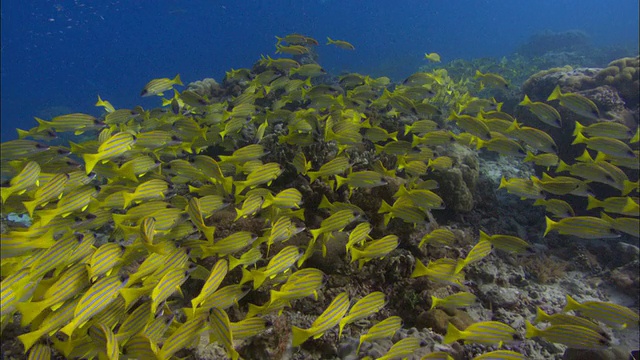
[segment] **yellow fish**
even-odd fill
[[[183,85],[183,84],[178,73],[174,79],[164,78],[155,79],[146,84],[142,91],[140,95],[143,97],[152,96],[154,95],[163,96],[164,91],[172,89],[173,85]]]
[[[351,43],[341,40],[332,40],[331,38],[327,37],[327,45],[332,44],[343,49],[350,50],[355,50],[355,48]]]
[[[432,62],[440,62],[441,60],[440,55],[434,52],[430,53],[425,53],[425,59],[426,59]]]

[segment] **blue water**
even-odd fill
[[[353,52],[326,46],[318,46],[319,62],[331,72],[349,71],[400,78],[415,71],[425,63],[424,52],[439,52],[444,62],[459,58],[498,57],[510,55],[534,33],[545,30],[562,31],[577,29],[585,31],[595,45],[618,45],[638,48],[638,0],[602,1],[591,0],[535,1],[428,1],[424,0],[376,1],[301,0],[295,1],[142,0],[138,1],[96,1],[6,0],[2,3],[1,108],[2,142],[16,137],[15,128],[29,128],[36,125],[33,116],[56,115],[67,112],[85,112],[99,115],[101,110],[93,106],[99,94],[119,108],[140,105],[146,108],[160,105],[158,98],[139,98],[140,91],[149,80],[160,77],[172,77],[179,72],[185,84],[208,76],[220,80],[230,68],[250,67],[262,54],[274,54],[275,37],[297,32],[317,38],[323,45],[327,36],[350,41],[357,49]]]

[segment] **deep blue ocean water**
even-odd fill
[[[598,1],[594,0],[536,1],[428,1],[424,0],[374,1],[303,0],[295,1],[232,1],[210,0],[172,1],[167,0],[101,1],[6,0],[1,2],[1,86],[1,109],[2,141],[16,138],[15,128],[29,128],[36,125],[33,116],[57,115],[68,112],[84,112],[99,115],[102,110],[94,106],[98,94],[119,108],[141,105],[146,108],[160,105],[158,98],[139,98],[140,91],[149,80],[160,77],[172,77],[179,73],[185,83],[208,77],[221,81],[226,70],[250,66],[263,54],[274,55],[275,36],[297,32],[316,38],[324,45],[327,36],[352,42],[357,49],[352,52],[328,46],[318,46],[319,62],[330,72],[354,71],[399,79],[415,71],[427,62],[423,58],[425,52],[438,52],[444,62],[459,58],[500,57],[510,55],[533,34],[546,30],[557,32],[575,29],[586,31],[594,45],[638,47],[638,0]]]

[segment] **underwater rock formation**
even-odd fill
[[[555,32],[548,30],[533,35],[525,43],[520,46],[516,52],[527,57],[538,57],[543,56],[549,53],[570,52],[579,52],[584,51],[590,47],[590,38],[588,34],[580,30],[572,30],[560,32]]]

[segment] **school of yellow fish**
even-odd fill
[[[584,118],[599,118],[599,110],[591,100],[556,88],[546,102],[533,102],[526,94],[520,105],[528,108],[544,125],[574,128],[575,144],[587,145],[583,155],[569,164],[558,157],[554,139],[542,130],[518,122],[494,100],[458,93],[446,71],[418,72],[395,86],[387,77],[373,78],[354,73],[343,75],[333,84],[320,81],[327,73],[319,64],[266,56],[252,69],[229,70],[224,82],[240,89],[223,99],[211,99],[193,90],[175,91],[182,82],[180,77],[151,80],[140,96],[165,96],[159,109],[118,109],[98,96],[97,105],[105,110],[101,118],[78,112],[38,121],[38,127],[18,131],[20,139],[1,143],[2,174],[10,179],[1,189],[2,212],[28,213],[33,222],[28,228],[12,227],[1,237],[1,328],[17,319],[30,330],[18,337],[30,359],[50,359],[52,348],[67,358],[136,359],[171,359],[182,349],[196,346],[203,334],[226,349],[229,358],[237,359],[236,342],[259,334],[272,325],[263,316],[281,312],[299,299],[319,296],[328,277],[321,270],[303,266],[316,251],[325,255],[327,242],[344,241],[350,262],[359,269],[392,253],[405,240],[383,230],[390,221],[403,221],[414,226],[427,223],[431,212],[445,207],[430,173],[454,167],[454,159],[437,155],[433,149],[455,143],[517,157],[548,169],[541,177],[503,179],[498,187],[547,209],[546,230],[584,238],[618,237],[622,232],[638,238],[639,221],[638,179],[629,179],[625,169],[638,169],[638,131],[614,122],[598,122],[587,126],[565,122],[553,105],[557,103]],[[567,294],[567,304],[561,313],[550,315],[539,309],[535,321],[551,324],[540,329],[527,322],[525,338],[537,337],[579,349],[598,349],[611,345],[606,327],[638,326],[638,313],[610,302],[577,302]],[[480,232],[477,244],[463,258],[417,259],[411,277],[423,277],[466,290],[464,268],[485,258],[494,248],[518,255],[533,251],[530,243],[518,237]],[[386,296],[378,290],[356,300],[347,291],[338,294],[308,328],[291,327],[293,348],[338,327],[338,338],[350,324],[375,315],[386,303]],[[392,199],[383,199],[377,212],[384,215],[383,225],[370,223],[365,210],[348,202],[330,202],[324,195],[318,209],[305,209],[303,191],[290,185],[302,178],[313,188],[315,182],[351,194],[400,183]],[[482,321],[461,330],[450,324],[443,341],[500,345],[520,339],[517,330],[502,322]],[[260,220],[264,233],[241,231],[217,236],[215,213],[231,212],[233,221]],[[291,34],[277,39],[276,54],[307,55],[319,42],[305,35]],[[359,344],[393,336],[402,326],[402,319],[391,315],[361,333]],[[443,298],[432,297],[432,308],[465,308],[477,301],[468,290]],[[395,343],[381,359],[405,358],[425,344],[411,336]],[[456,236],[444,226],[425,234],[418,247],[452,245]],[[482,88],[509,89],[509,83],[498,74],[476,72],[475,79],[460,80]],[[291,149],[292,157],[280,162],[260,160],[269,154],[264,139],[275,137],[279,146]],[[567,194],[588,197],[588,209],[603,209],[600,217],[575,215],[582,212],[561,198]],[[336,149],[325,163],[314,163],[313,144],[329,144]],[[475,359],[524,359],[524,355],[508,350],[499,350],[480,355]],[[620,195],[601,199],[588,186],[593,182],[608,185]],[[351,155],[367,148],[375,152],[377,159],[367,164],[354,164]],[[240,302],[251,291],[268,292],[269,300],[261,305]],[[199,295],[183,300],[191,306],[178,309],[185,284],[198,284]],[[59,133],[84,137],[65,146],[48,145]],[[226,309],[243,303],[244,318],[232,322]],[[354,51],[350,42],[328,38],[328,44]],[[309,238],[305,247],[286,244],[293,236]],[[433,352],[422,359],[453,359],[447,352]],[[313,211],[325,216],[319,225],[305,219]],[[228,273],[240,270],[241,281],[229,282]],[[441,57],[433,52],[424,58],[437,63]],[[97,242],[97,234],[109,234],[109,241]]]

